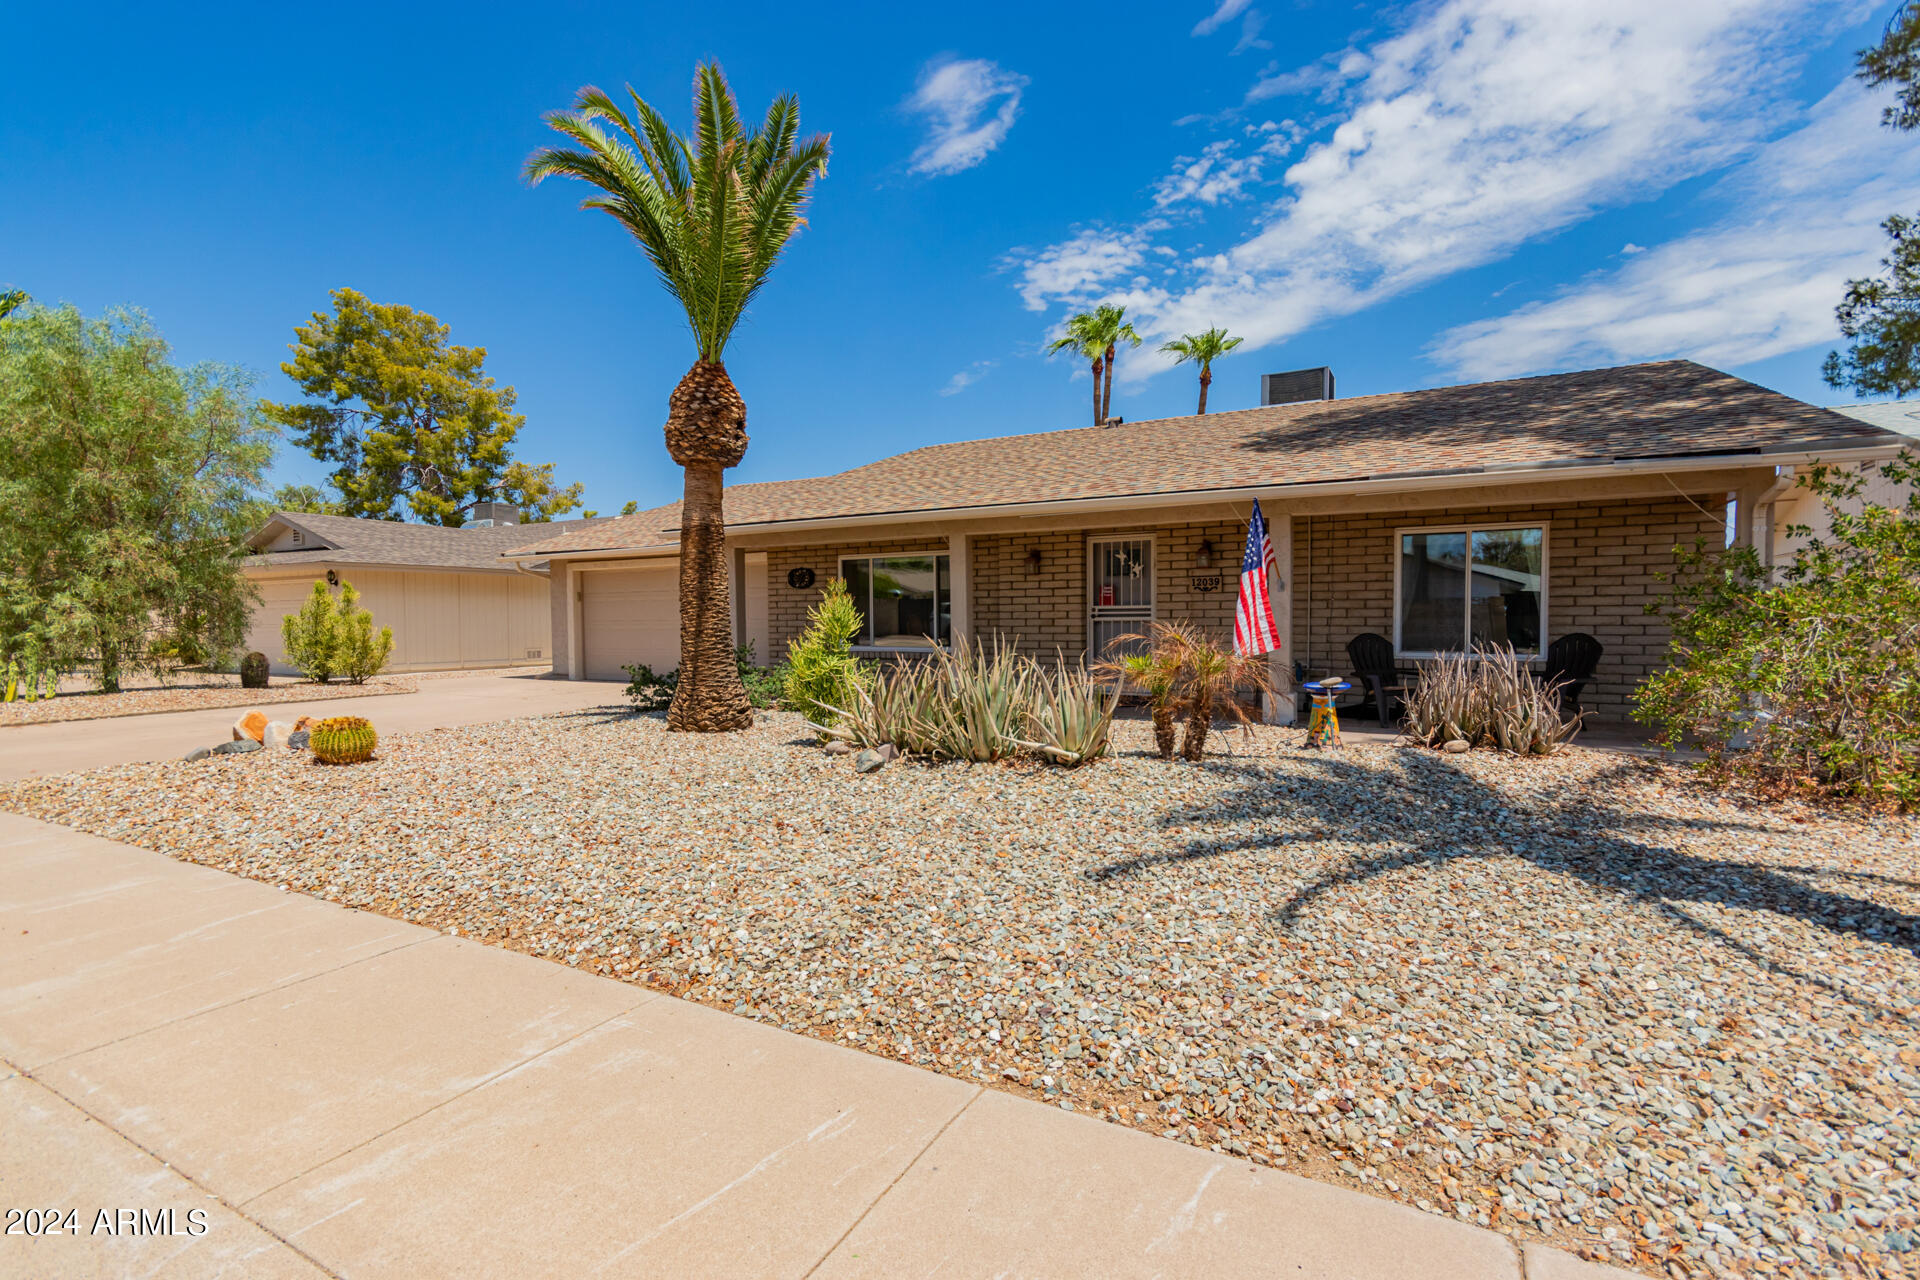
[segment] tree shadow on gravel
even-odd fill
[[[1208,835],[1195,834],[1181,848],[1089,869],[1088,878],[1104,882],[1167,865],[1326,839],[1379,848],[1378,854],[1356,854],[1345,868],[1308,883],[1275,913],[1273,924],[1289,931],[1330,895],[1403,869],[1435,869],[1457,860],[1514,857],[1654,910],[1688,932],[1711,938],[1771,972],[1820,986],[1862,1008],[1899,1019],[1913,1016],[1856,997],[1828,977],[1800,970],[1686,911],[1687,903],[1774,912],[1840,935],[1850,935],[1920,954],[1920,917],[1861,897],[1813,886],[1788,873],[1827,875],[1825,868],[1772,866],[1699,856],[1675,846],[1690,832],[1763,829],[1751,822],[1705,818],[1679,819],[1606,803],[1610,782],[1631,764],[1524,807],[1435,755],[1408,748],[1382,767],[1357,764],[1330,753],[1308,759],[1312,773],[1305,779],[1251,763],[1210,766],[1240,779],[1242,786],[1207,804],[1174,808],[1159,819],[1161,829],[1213,829]]]
[[[621,723],[648,717],[664,719],[665,712],[643,712],[615,704],[605,704],[599,706],[589,707],[554,713],[546,718],[569,728],[590,728],[612,723]]]

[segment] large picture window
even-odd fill
[[[1410,657],[1468,650],[1472,645],[1509,645],[1523,656],[1540,654],[1546,614],[1546,536],[1542,526],[1498,526],[1409,530],[1399,531],[1396,561],[1396,651]]]
[[[858,646],[885,648],[929,648],[931,642],[945,647],[950,641],[950,557],[944,554],[841,559],[841,573],[862,616],[862,628],[853,641]]]

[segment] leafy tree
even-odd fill
[[[549,113],[547,123],[573,145],[540,149],[526,162],[525,177],[534,185],[549,177],[573,177],[599,189],[581,207],[609,214],[635,239],[685,313],[696,344],[696,360],[670,396],[665,431],[668,452],[685,471],[680,540],[680,666],[668,718],[669,730],[724,731],[750,726],[753,717],[733,651],[722,499],[724,469],[737,465],[747,448],[745,404],[723,365],[727,342],[797,228],[812,185],[825,171],[830,145],[826,135],[799,138],[799,103],[791,94],[775,98],[758,128],[745,127],[720,66],[703,63],[694,80],[694,138],[677,136],[662,115],[629,87],[632,115],[598,88],[582,88],[572,110]]]
[[[269,504],[272,510],[316,514],[340,514],[339,504],[326,496],[318,487],[310,485],[283,485],[272,494]]]
[[[1808,542],[1785,570],[1770,575],[1752,547],[1723,550],[1701,544],[1682,550],[1671,599],[1648,607],[1668,618],[1673,634],[1670,664],[1636,690],[1636,716],[1657,727],[1668,746],[1696,738],[1715,777],[1747,779],[1771,790],[1852,798],[1910,809],[1920,807],[1920,460],[1904,452],[1880,473],[1906,487],[1904,506],[1890,508],[1861,504],[1862,478],[1819,468],[1801,479],[1826,508],[1830,534]],[[1812,530],[1800,525],[1788,533],[1811,540]]]
[[[4,319],[23,306],[31,299],[24,291],[16,289],[10,290],[0,290],[0,319]]]
[[[1142,341],[1130,322],[1126,321],[1124,307],[1102,304],[1068,319],[1064,336],[1050,344],[1049,353],[1068,350],[1089,359],[1094,380],[1093,403],[1094,426],[1104,425],[1110,416],[1113,373],[1119,344],[1125,343],[1138,348]]]
[[[21,310],[0,327],[0,528],[0,651],[68,671],[90,666],[103,690],[116,690],[125,673],[192,653],[221,659],[241,641],[256,593],[240,572],[239,557],[256,515],[255,493],[272,452],[272,431],[260,420],[248,374],[212,364],[179,369],[144,314],[122,310],[91,320],[67,306]]]
[[[1199,395],[1197,413],[1201,417],[1206,414],[1210,384],[1212,379],[1211,365],[1214,360],[1241,345],[1243,338],[1228,335],[1224,328],[1214,327],[1197,334],[1188,334],[1162,345],[1161,352],[1175,355],[1175,363],[1196,362],[1199,370]]]
[[[1880,277],[1850,280],[1836,316],[1841,333],[1850,343],[1847,353],[1829,352],[1822,369],[1828,385],[1862,394],[1906,395],[1920,389],[1920,221],[1895,214],[1882,224],[1892,243]],[[1895,86],[1897,102],[1883,109],[1882,123],[1903,133],[1920,127],[1920,7],[1903,3],[1890,19],[1879,44],[1858,54],[1858,77],[1873,87]]]
[[[1049,355],[1065,350],[1089,360],[1093,382],[1093,426],[1100,426],[1104,420],[1102,396],[1103,376],[1106,365],[1106,342],[1093,330],[1091,313],[1082,313],[1067,319],[1064,335],[1049,345]]]
[[[637,514],[639,508],[636,500],[629,500],[624,503],[619,513],[620,516],[627,516]]]
[[[374,303],[354,289],[334,290],[332,314],[314,312],[311,324],[296,327],[294,358],[280,367],[308,398],[308,402],[264,405],[266,412],[294,433],[295,443],[320,460],[336,464],[331,479],[341,514],[396,520],[412,517],[443,526],[460,526],[474,502],[501,499],[520,507],[532,519],[549,518],[577,507],[583,486],[555,487],[553,463],[531,465],[511,459],[511,447],[526,418],[514,412],[515,392],[484,373],[485,349],[449,345],[450,329],[431,315],[403,305]]]

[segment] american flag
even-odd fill
[[[1235,652],[1244,655],[1259,655],[1279,650],[1281,646],[1271,608],[1268,592],[1268,570],[1274,560],[1274,553],[1259,505],[1255,499],[1240,576],[1233,637]]]

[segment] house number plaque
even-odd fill
[[[1198,593],[1207,593],[1219,590],[1221,583],[1221,576],[1217,574],[1211,575],[1199,575],[1191,578],[1191,589]]]
[[[788,585],[794,589],[805,589],[811,587],[815,581],[815,574],[811,568],[799,567],[790,570],[787,576]]]

